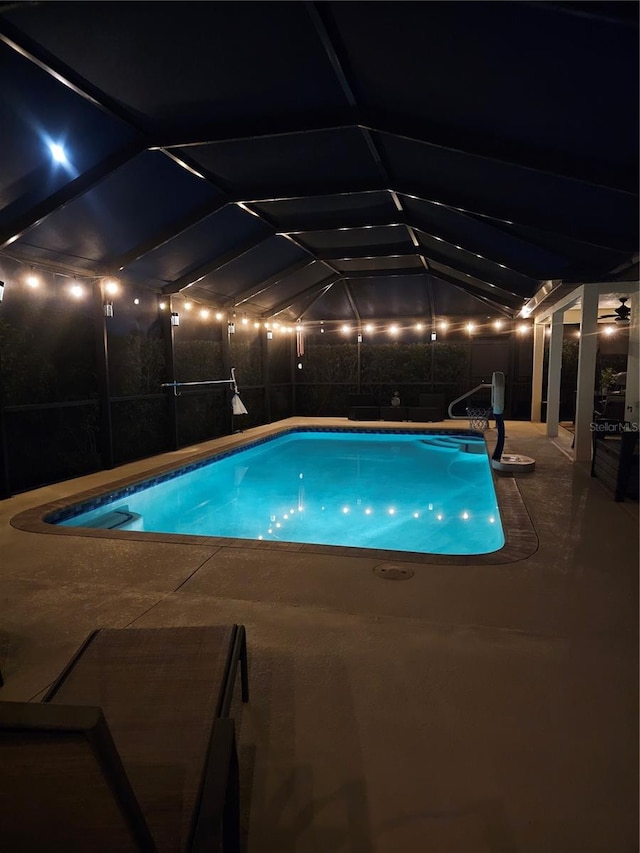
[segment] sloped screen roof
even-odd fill
[[[638,228],[638,7],[636,3],[476,2],[270,2],[162,3],[49,2],[0,4],[0,119],[3,129],[3,155],[0,165],[0,250],[17,260],[94,276],[114,274],[160,293],[188,292],[196,300],[266,318],[356,319],[498,311],[513,317],[542,286],[614,281],[637,274]],[[67,162],[52,161],[50,143],[65,146]]]

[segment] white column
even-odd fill
[[[595,372],[598,341],[597,320],[599,295],[597,287],[585,285],[582,289],[582,301],[577,386],[575,429],[574,460],[578,462],[590,461],[592,450],[592,431],[595,379]]]
[[[555,438],[558,434],[560,393],[560,385],[562,358],[563,332],[563,322],[564,310],[559,310],[552,315],[548,369],[547,394],[547,417],[546,421],[547,431],[547,436]]]
[[[640,424],[640,315],[640,298],[637,292],[629,298],[629,306],[631,310],[631,323],[629,328],[626,390],[625,395],[625,420]]]
[[[541,323],[534,325],[534,338],[533,361],[531,413],[531,422],[541,423],[541,411],[543,379],[544,343],[545,329],[545,325]]]

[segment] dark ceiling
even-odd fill
[[[187,292],[194,300],[267,318],[326,320],[497,313],[514,316],[545,282],[558,286],[638,277],[638,4],[609,2],[395,2],[93,2],[0,4],[1,74],[0,248],[5,255],[51,269],[95,276],[113,274],[163,293]],[[49,142],[65,145],[68,163],[53,162]]]

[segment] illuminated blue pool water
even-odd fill
[[[130,529],[167,533],[348,546],[441,554],[484,554],[500,549],[505,542],[484,439],[462,434],[293,431],[230,454],[144,488],[105,499],[88,511],[73,507],[59,523],[69,526]]]

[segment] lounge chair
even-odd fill
[[[18,853],[42,850],[70,853],[126,853],[130,851],[238,851],[240,846],[238,769],[234,720],[229,716],[237,671],[240,662],[242,701],[248,701],[247,658],[244,627],[236,626],[99,630],[91,634],[40,703],[0,702],[0,836],[4,850]]]

